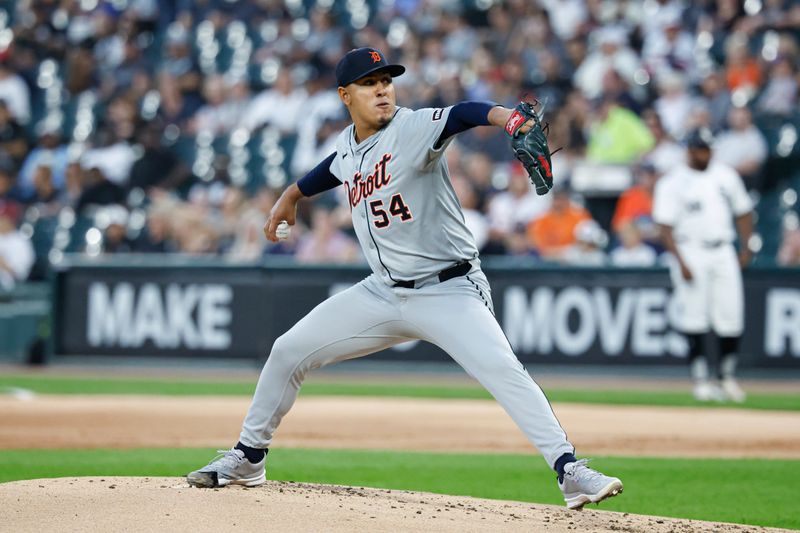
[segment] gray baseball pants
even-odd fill
[[[442,282],[435,277],[417,284],[414,289],[389,287],[374,275],[322,302],[275,342],[262,372],[240,436],[241,443],[254,448],[268,448],[282,419],[292,406],[308,371],[340,361],[364,356],[400,343],[417,339],[427,341],[440,347],[493,395],[551,467],[562,454],[574,452],[545,395],[519,362],[493,314],[489,285],[483,272],[476,266],[469,274]]]

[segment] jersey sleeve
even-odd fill
[[[655,187],[653,202],[653,210],[652,214],[654,222],[667,226],[674,226],[677,220],[678,212],[678,200],[676,196],[673,192],[671,181],[666,175],[658,181]]]
[[[726,173],[724,182],[725,192],[730,204],[731,209],[735,217],[741,216],[753,210],[753,206],[752,201],[740,176],[733,168],[726,168]]]
[[[425,108],[414,111],[407,116],[403,123],[402,141],[414,161],[414,166],[424,168],[437,161],[454,137],[450,137],[436,147],[446,124],[452,106],[444,108]]]
[[[341,153],[338,149],[335,156],[331,162],[329,168],[329,172],[337,179],[341,182],[344,183],[343,174],[340,167],[341,161]]]

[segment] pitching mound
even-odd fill
[[[271,481],[257,488],[228,487],[223,489],[190,489],[181,478],[109,478],[66,478],[31,480],[0,484],[0,497],[4,530],[18,532],[67,531],[213,531],[217,532],[270,531],[321,531],[332,532],[371,531],[429,531],[462,533],[470,531],[526,531],[571,532],[580,531],[670,532],[705,531],[723,532],[768,531],[764,528],[587,510],[575,512],[560,507],[413,492]]]

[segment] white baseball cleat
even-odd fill
[[[723,379],[721,386],[722,391],[727,399],[736,403],[743,403],[746,399],[746,394],[733,377]]]
[[[205,467],[187,474],[187,481],[190,486],[205,488],[223,487],[232,484],[241,485],[251,487],[263,484],[266,480],[265,471],[266,455],[259,463],[251,463],[241,450],[233,448],[229,450],[217,450],[221,455],[217,456]]]
[[[709,381],[699,381],[694,385],[693,394],[694,398],[698,401],[707,402],[711,401],[720,402],[724,401],[726,397],[724,392],[716,383]]]
[[[596,503],[624,492],[622,483],[618,478],[607,476],[586,466],[588,459],[582,459],[575,462],[568,463],[564,468],[563,481],[559,481],[559,487],[564,495],[565,502],[569,509],[581,510],[586,503]]]

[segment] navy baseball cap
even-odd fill
[[[393,78],[402,75],[406,70],[404,66],[397,64],[388,64],[383,53],[376,49],[368,47],[364,47],[349,51],[338,63],[336,69],[336,77],[338,86],[343,87],[359,79],[376,71],[385,69]]]
[[[685,137],[685,143],[688,148],[701,148],[710,149],[713,142],[713,136],[711,132],[708,128],[700,128],[692,131]]]

